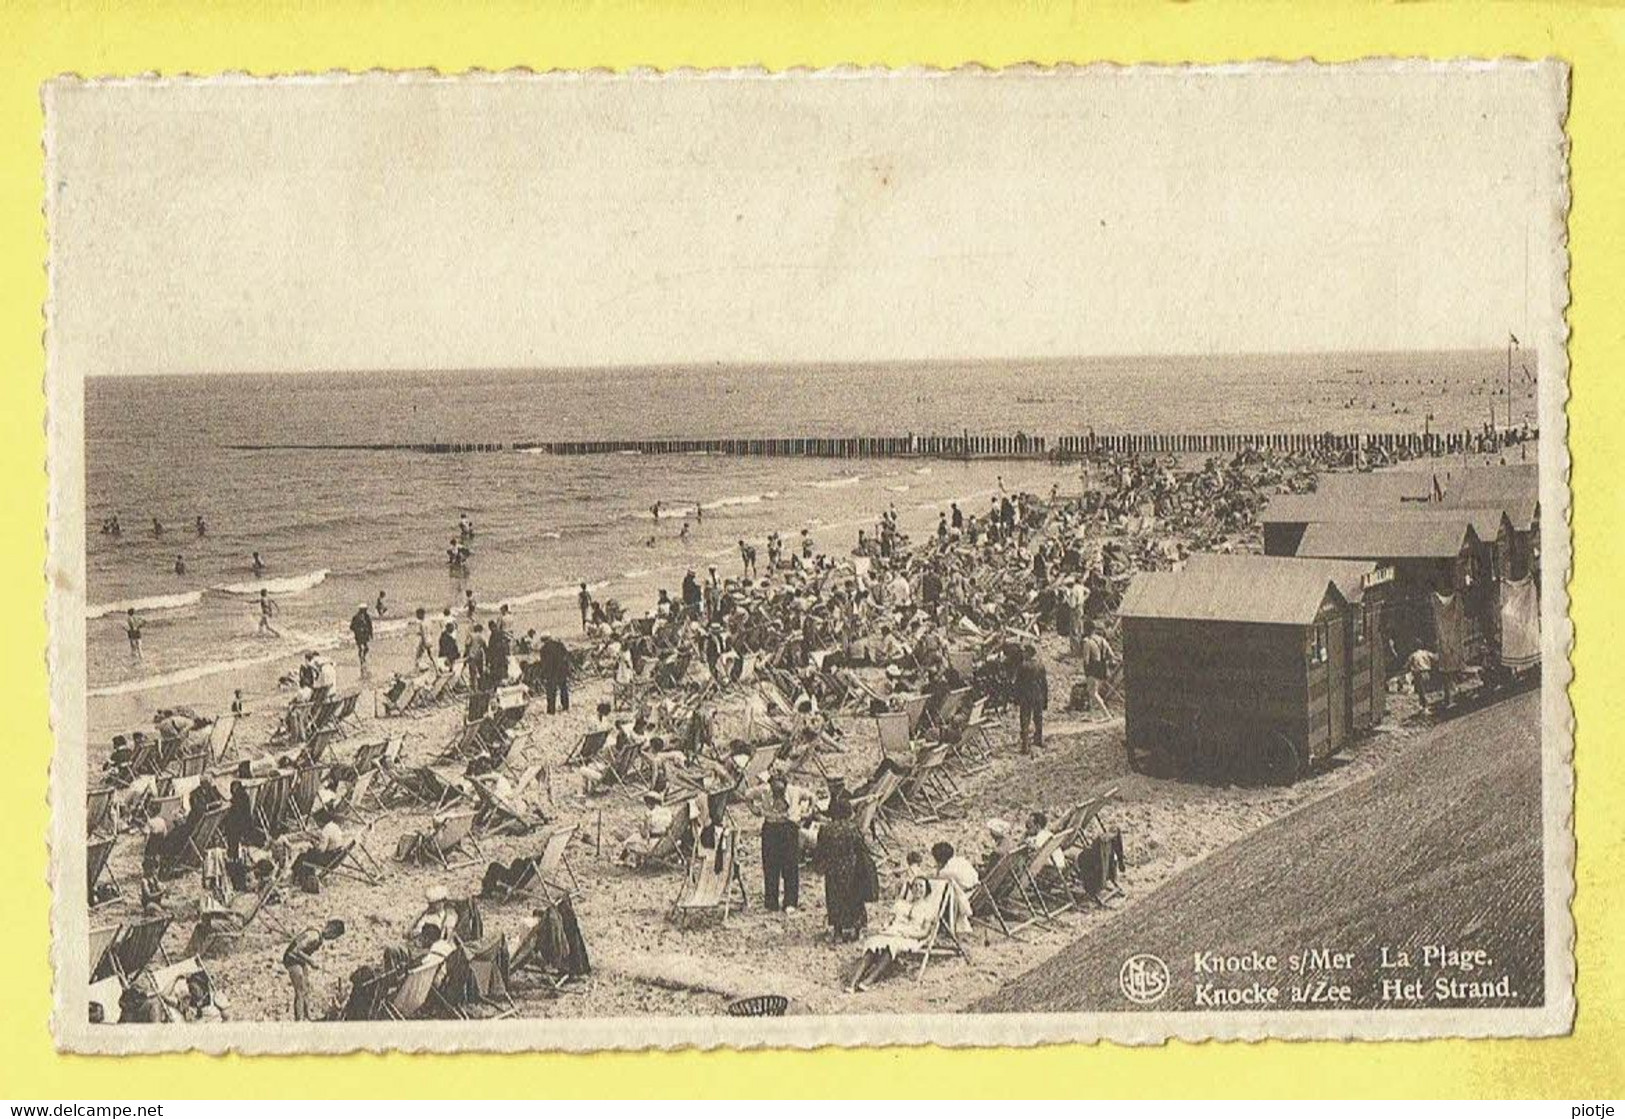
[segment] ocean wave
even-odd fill
[[[738,506],[746,506],[758,504],[779,497],[778,491],[766,491],[761,493],[725,497],[702,503],[700,507],[706,510],[712,510]]]
[[[579,585],[568,585],[545,588],[502,599],[501,601],[511,607],[523,606],[541,602],[572,598],[579,593]],[[589,591],[597,591],[609,585],[609,580],[601,580],[587,584]]]
[[[273,594],[296,594],[313,588],[323,582],[330,572],[327,568],[300,575],[221,585],[211,589],[221,593],[240,596],[257,596],[262,589]]]
[[[313,649],[328,650],[339,647],[345,641],[345,636],[334,635],[322,636],[302,632],[284,631],[282,640],[276,642],[275,650],[252,656],[210,661],[182,669],[88,689],[86,695],[90,698],[111,697],[173,687],[225,673],[239,672],[280,661],[291,661],[297,657],[297,650]]]
[[[651,569],[633,569],[621,572],[621,578],[632,579],[642,578],[654,573]]]
[[[164,595],[159,595],[88,606],[84,615],[89,621],[113,614],[122,614],[131,609],[141,612],[153,612],[178,609],[197,604],[203,597],[202,590]]]
[[[826,489],[843,488],[859,484],[862,480],[862,475],[855,475],[838,479],[815,481],[807,483],[810,488]]]
[[[895,493],[904,493],[909,491],[911,487],[906,484],[901,485],[889,486],[884,487],[888,492]]]

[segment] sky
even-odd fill
[[[1560,224],[1561,75],[1553,67],[1515,66],[1384,70],[1280,67],[1266,73],[1093,70],[1071,73],[745,77],[341,78],[291,81],[55,83],[46,92],[53,361],[78,375],[905,360],[1153,354],[1493,348],[1538,326]]]

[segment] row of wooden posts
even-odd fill
[[[1161,454],[1165,453],[1228,454],[1251,448],[1306,452],[1330,449],[1344,451],[1359,448],[1413,454],[1450,454],[1473,450],[1474,432],[1416,433],[1097,434],[1093,433],[1053,436],[1017,434],[978,434],[967,432],[955,435],[915,434],[880,436],[619,440],[498,443],[453,442],[388,444],[236,445],[237,450],[386,450],[444,454],[526,452],[559,455],[626,454],[654,455],[699,454],[738,456],[841,458],[901,457],[1022,459],[1079,458],[1096,452]]]

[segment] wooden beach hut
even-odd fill
[[[1301,494],[1279,494],[1270,498],[1260,516],[1265,555],[1294,556],[1308,525],[1316,523],[1383,518],[1401,512],[1437,507],[1436,502],[1443,492],[1440,481],[1431,472],[1412,470],[1377,472],[1326,472],[1319,477],[1317,491]]]
[[[1385,691],[1381,591],[1391,574],[1373,562],[1315,561],[1273,556],[1197,554],[1178,572],[1141,572],[1135,576],[1118,611],[1122,623],[1125,732],[1130,759],[1180,771],[1289,781],[1335,752],[1383,717]]]

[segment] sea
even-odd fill
[[[85,382],[87,663],[93,725],[138,718],[168,696],[222,708],[245,679],[262,691],[307,648],[345,648],[349,615],[385,593],[384,636],[404,629],[415,606],[437,613],[473,592],[482,610],[508,603],[524,628],[574,632],[577,584],[643,609],[657,585],[675,586],[686,568],[739,569],[738,541],[809,529],[822,550],[844,551],[888,506],[925,528],[955,499],[975,513],[1000,485],[1066,489],[1078,471],[1039,464],[618,454],[572,457],[520,452],[456,454],[318,449],[242,450],[236,446],[961,433],[1409,431],[1475,428],[1507,414],[1505,351],[1140,358],[849,365],[94,376]],[[473,557],[465,573],[450,573],[444,555],[462,514],[474,521]],[[1514,417],[1534,420],[1534,382],[1520,367],[1513,389]],[[278,638],[256,635],[260,588],[279,602]],[[123,612],[133,605],[147,621],[141,657],[132,656],[124,637]],[[124,531],[116,538],[99,529],[116,514]],[[250,558],[257,550],[268,570],[256,578]]]

